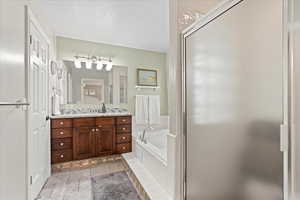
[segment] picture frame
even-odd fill
[[[137,86],[142,86],[157,87],[158,85],[158,80],[157,75],[158,71],[153,69],[146,69],[138,68],[137,71]]]

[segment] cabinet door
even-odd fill
[[[106,125],[108,126],[102,126],[101,128],[97,128],[96,135],[96,152],[97,156],[109,155],[114,153],[115,145],[115,130],[114,126],[110,125]]]
[[[76,160],[82,159],[86,159],[95,156],[95,128],[93,127],[77,127],[79,128],[74,128],[73,139],[75,140],[73,141],[74,147],[74,159],[78,159]]]

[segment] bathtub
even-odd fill
[[[147,131],[146,136],[146,143],[141,141],[139,135],[143,133],[145,126],[136,125],[134,116],[132,122],[132,131],[133,135],[132,142],[132,153],[129,153],[123,156],[133,171],[137,176],[140,182],[146,190],[151,194],[156,195],[161,194],[158,189],[163,191],[162,193],[166,194],[165,198],[152,198],[155,199],[160,199],[167,200],[172,199],[174,186],[174,162],[173,155],[175,151],[175,137],[169,133],[169,116],[161,116],[160,125],[152,127],[155,128]],[[150,175],[155,182],[150,184],[148,181],[148,175]],[[154,190],[153,185],[156,185]]]
[[[139,137],[140,134],[142,134],[142,131],[137,133],[133,138],[134,139],[136,144],[135,148],[137,157],[142,161],[143,161],[144,154],[149,153],[154,157],[165,165],[166,165],[167,161],[167,136],[170,130],[166,129],[159,129],[155,128],[157,129],[147,131],[146,133],[146,137],[145,138],[147,142],[146,143],[141,141]]]
[[[169,133],[169,117],[167,116],[161,116],[161,121],[160,125],[156,125],[152,126],[153,128],[146,131],[146,135],[145,136],[146,142],[141,141],[139,136],[142,135],[143,131],[146,127],[142,125],[137,125],[133,124],[133,138],[136,149],[135,150],[136,156],[141,159],[143,153],[147,153],[143,151],[147,151],[148,154],[149,153],[164,164],[168,163],[167,162],[167,136]],[[134,119],[133,117],[133,121],[135,121]]]

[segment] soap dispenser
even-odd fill
[[[107,112],[105,104],[103,102],[102,107],[102,113],[106,113]]]

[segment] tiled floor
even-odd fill
[[[56,172],[50,177],[42,190],[40,194],[39,200],[92,200],[92,194],[91,177],[103,175],[126,170],[126,166],[121,159],[115,161],[107,162],[88,167],[84,168],[74,169],[66,169],[60,172]]]

